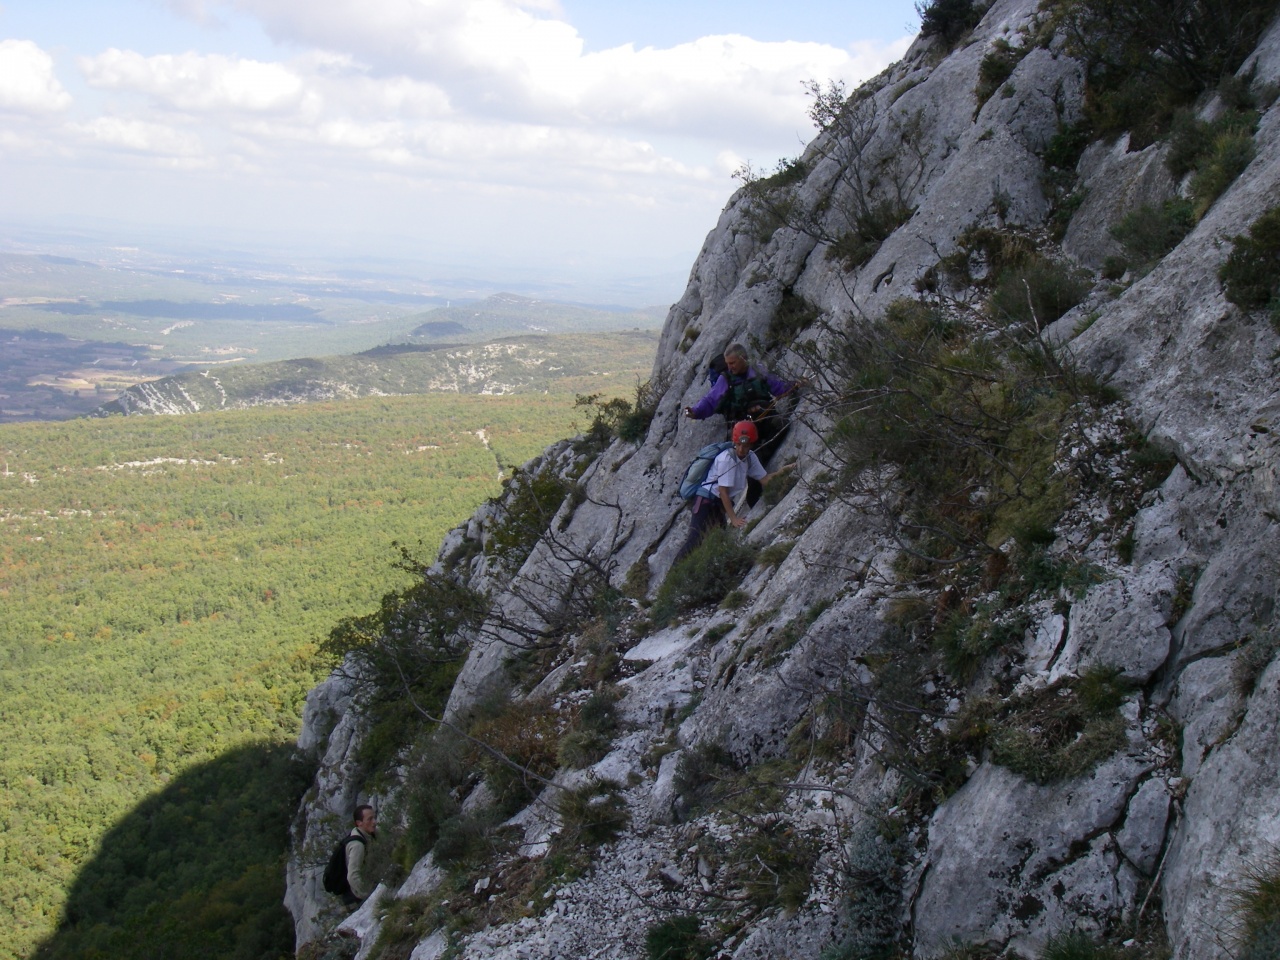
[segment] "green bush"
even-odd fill
[[[1025,47],[1014,48],[1005,39],[997,39],[994,43],[991,51],[986,54],[980,64],[978,83],[974,92],[980,109],[1011,75],[1030,49]]]
[[[821,960],[886,960],[897,955],[895,949],[900,933],[898,918],[902,903],[901,882],[906,853],[902,841],[883,836],[875,820],[869,818],[861,823],[847,845],[847,875],[843,883],[845,918],[849,932],[838,945],[823,952]]]
[[[1019,530],[1052,527],[1065,504],[1071,474],[1058,468],[1059,438],[1068,415],[1081,415],[1093,401],[1028,327],[1009,326],[986,336],[949,320],[939,311],[918,301],[900,301],[891,306],[880,324],[852,326],[836,350],[820,361],[844,381],[839,401],[830,408],[837,421],[830,437],[831,450],[846,464],[845,483],[855,492],[882,481],[886,469],[893,469],[906,499],[893,510],[893,520],[903,539],[914,541],[904,561],[923,563],[920,573],[985,556]]]
[[[1006,324],[1018,324],[1033,330],[1040,330],[1060,317],[1083,300],[1091,285],[1086,275],[1079,271],[1039,255],[1032,255],[1022,264],[1009,268],[1002,272],[997,280],[988,303],[988,309],[993,317]]]
[[[447,699],[465,656],[467,633],[482,622],[490,607],[489,597],[444,574],[434,573],[402,547],[402,560],[396,565],[420,578],[413,586],[384,595],[377,613],[341,619],[319,646],[319,654],[337,667],[350,657],[358,683],[359,709],[368,726],[359,748],[360,761],[370,769],[380,768],[412,739],[411,731],[426,721],[421,711],[435,715]]]
[[[1238,960],[1273,960],[1280,955],[1280,919],[1276,919],[1254,930],[1241,946],[1238,956]]]
[[[767,190],[772,189],[778,189],[802,182],[809,172],[807,164],[800,158],[784,158],[779,160],[775,167],[774,173],[760,181],[762,187]]]
[[[990,748],[992,761],[1036,783],[1046,784],[1083,776],[1123,746],[1126,741],[1124,721],[1118,710],[1128,687],[1114,669],[1092,668],[1071,684],[1058,683],[1009,702],[993,718]]]
[[[1255,157],[1256,149],[1252,134],[1238,131],[1232,131],[1220,134],[1214,139],[1210,152],[1191,180],[1190,189],[1195,201],[1195,213],[1198,219],[1203,217],[1214,203],[1238,177]]]
[[[739,836],[725,854],[725,872],[731,884],[742,889],[750,903],[761,910],[781,907],[788,910],[798,910],[807,899],[820,849],[812,836],[796,829],[791,823],[779,817],[766,816],[748,819],[745,833]]]
[[[715,743],[707,742],[685,750],[680,756],[673,780],[674,793],[677,799],[677,809],[685,820],[716,805],[732,790],[732,784],[742,772],[742,768],[727,750]]]
[[[589,850],[616,839],[626,828],[629,822],[629,813],[625,800],[621,794],[621,784],[605,780],[591,780],[581,787],[561,791],[557,798],[557,807],[562,823],[558,844],[567,844],[581,851]]]
[[[1280,945],[1280,854],[1273,850],[1247,871],[1244,883],[1234,896],[1234,905],[1238,921],[1236,936],[1239,945],[1238,960],[1270,960],[1280,955],[1276,950]]]
[[[585,767],[597,762],[607,754],[617,730],[616,706],[617,694],[613,687],[595,691],[581,707],[574,726],[560,738],[558,757],[562,765],[574,769]]]
[[[975,3],[971,0],[924,0],[916,4],[916,10],[921,19],[920,34],[924,37],[939,36],[948,48],[953,47],[959,40],[979,23],[987,5]]]
[[[1271,309],[1274,320],[1280,313],[1277,308],[1280,297],[1280,207],[1272,207],[1254,221],[1246,235],[1232,237],[1233,250],[1219,272],[1228,300],[1245,310]]]
[[[1082,931],[1072,931],[1054,937],[1046,945],[1040,960],[1120,960],[1123,952],[1112,946],[1098,942]]]
[[[1252,695],[1258,680],[1280,650],[1280,631],[1271,630],[1258,635],[1250,635],[1241,642],[1242,649],[1233,664],[1232,674],[1237,690],[1244,696]]]
[[[868,206],[854,215],[852,229],[840,235],[828,248],[827,257],[840,261],[848,269],[856,269],[864,265],[873,258],[885,240],[899,227],[906,223],[914,213],[914,208],[896,200],[885,200]]]
[[[1086,115],[1096,137],[1113,137],[1129,130],[1132,148],[1142,148],[1167,133],[1177,111],[1236,72],[1256,44],[1275,13],[1273,0],[1053,0],[1052,8],[1068,40],[1068,51],[1085,61],[1087,74]]]
[[[769,328],[768,343],[771,347],[787,347],[797,337],[811,326],[820,314],[817,307],[800,295],[795,293],[793,287],[787,287],[772,317]]]
[[[1132,261],[1132,266],[1140,273],[1145,273],[1176,246],[1190,232],[1196,221],[1194,206],[1191,201],[1181,198],[1174,198],[1157,207],[1144,205],[1128,213],[1110,229],[1112,236],[1124,246]]]
[[[438,842],[442,825],[458,814],[460,806],[454,791],[468,779],[471,769],[466,760],[466,752],[459,738],[444,728],[439,728],[411,763],[397,802],[405,827],[395,846],[394,859],[407,870]]]
[[[485,861],[495,848],[495,836],[500,817],[496,811],[491,808],[453,815],[439,825],[437,840],[431,849],[435,862],[442,867],[450,868]]]
[[[933,644],[940,654],[947,673],[961,683],[969,683],[988,656],[1002,648],[1020,642],[1028,623],[1025,614],[980,608],[978,612],[971,614],[960,610],[952,614],[933,632]]]
[[[582,451],[601,450],[615,438],[632,443],[642,443],[655,414],[661,391],[652,381],[637,381],[633,402],[617,397],[600,403],[601,394],[577,395],[574,405],[594,411],[594,416],[578,446]],[[683,344],[691,345],[701,331],[692,327],[685,331]]]
[[[700,545],[671,569],[658,592],[653,606],[652,619],[655,626],[664,627],[679,613],[705,605],[719,603],[739,584],[755,563],[756,551],[732,531],[726,528],[719,528],[709,532]]]
[[[471,737],[501,754],[502,759],[488,751],[473,747],[469,761],[483,773],[496,798],[499,810],[508,815],[515,813],[538,795],[544,785],[538,778],[549,779],[557,770],[560,732],[558,716],[543,701],[528,700],[505,703],[473,723],[469,732]]]
[[[707,960],[716,952],[716,945],[708,938],[702,934],[698,918],[693,915],[681,915],[656,923],[646,932],[645,947],[647,960]]]
[[[518,470],[504,483],[505,493],[496,500],[502,507],[497,520],[490,529],[485,544],[485,552],[512,575],[521,567],[569,494],[574,485],[551,470],[534,468],[530,471]]]

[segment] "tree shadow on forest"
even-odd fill
[[[293,955],[293,924],[282,904],[289,825],[310,774],[289,745],[256,745],[239,748],[177,776],[162,792],[148,797],[105,834],[97,855],[83,866],[70,890],[62,918],[55,932],[34,951],[31,960],[106,960],[174,960],[224,958],[235,960],[275,960]]]

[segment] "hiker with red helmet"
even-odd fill
[[[743,420],[735,425],[732,432],[732,445],[719,454],[708,469],[705,482],[698,490],[693,499],[691,524],[688,537],[673,561],[678,562],[699,545],[709,531],[727,522],[737,529],[746,525],[746,519],[735,512],[734,501],[747,486],[749,480],[755,480],[762,484],[778,474],[795,468],[793,463],[772,473],[767,473],[751,447],[760,439],[756,426],[751,420]]]
[[[748,359],[746,348],[740,343],[733,343],[724,349],[722,357],[712,363],[709,373],[713,381],[710,389],[698,402],[684,408],[684,417],[700,421],[721,413],[729,424],[749,419],[757,426],[758,437],[754,442],[755,453],[763,465],[767,465],[780,445],[788,427],[788,421],[780,401],[794,394],[803,382],[789,382],[752,365]],[[748,506],[754,506],[761,496],[762,486],[753,478],[748,481]]]

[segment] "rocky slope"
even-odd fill
[[[288,904],[307,955],[448,957],[636,957],[660,955],[735,957],[1038,956],[1068,933],[1151,957],[1216,960],[1258,947],[1239,912],[1253,877],[1275,878],[1280,826],[1280,667],[1276,663],[1278,333],[1265,316],[1230,303],[1218,275],[1238,235],[1280,199],[1280,113],[1261,98],[1250,162],[1215,200],[1195,176],[1170,173],[1168,139],[1095,138],[1060,160],[1064,138],[1086,119],[1086,66],[1031,0],[998,0],[952,50],[935,35],[863,90],[791,168],[739,191],[706,241],[683,297],[669,312],[654,370],[655,407],[642,442],[562,444],[523,475],[564,484],[545,517],[530,509],[520,483],[449,537],[432,574],[488,597],[487,619],[465,631],[466,657],[442,712],[448,728],[416,727],[380,765],[372,763],[369,690],[339,673],[310,696],[301,747],[317,757],[318,777],[296,820]],[[810,378],[775,466],[794,458],[800,478],[775,505],[755,507],[746,543],[757,551],[723,605],[687,603],[668,621],[669,569],[688,522],[677,488],[686,463],[724,424],[684,420],[679,411],[703,392],[706,361],[732,340],[748,341],[783,373]],[[848,439],[873,422],[887,450],[908,426],[954,438],[970,402],[990,413],[1014,388],[979,360],[1012,336],[1036,371],[1055,416],[1009,427],[997,452],[1049,450],[1043,472],[1019,468],[1014,491],[989,472],[944,507],[920,498],[953,464],[908,433],[896,460]],[[357,940],[327,938],[337,920],[318,888],[318,862],[356,800],[382,804],[384,842],[410,858],[345,926]],[[951,379],[902,380],[950,400],[894,420],[898,395],[874,387],[866,356],[890,346],[882,373],[910,351],[867,330],[920,328],[902,299],[927,307],[926,337],[969,365],[918,358],[904,376],[962,367],[978,385],[949,394]],[[456,774],[424,744],[459,729],[514,756],[513,725],[559,743],[522,804],[498,804],[503,765],[456,738],[449,749],[484,759]],[[1147,269],[1114,229],[1132,212],[1157,209],[1182,194],[1202,203],[1198,223]],[[449,785],[457,809],[428,843],[407,841],[429,780]],[[1280,29],[1273,25],[1238,72],[1258,91],[1280,79]],[[448,824],[501,808],[478,852],[450,847]],[[1032,263],[1076,290],[1065,312],[1043,308]],[[994,274],[1011,246],[1022,251],[1012,302]],[[513,555],[509,541],[517,519],[541,531]],[[1205,123],[1229,108],[1210,91],[1196,102]],[[1009,327],[992,319],[1019,310],[1022,291],[1031,310]],[[887,230],[863,229],[874,212],[891,218]],[[419,610],[419,639],[439,619]]]

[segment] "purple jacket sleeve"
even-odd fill
[[[771,374],[766,374],[764,379],[768,385],[771,394],[775,397],[781,396],[793,388],[793,384],[778,377]],[[756,376],[755,370],[751,370],[751,376]]]
[[[728,386],[727,379],[723,376],[719,376],[705,395],[691,407],[692,418],[698,420],[705,419],[714,413]]]

